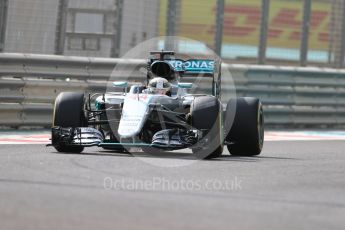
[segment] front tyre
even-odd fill
[[[259,155],[263,149],[264,139],[264,116],[263,112],[262,105],[259,99],[255,98],[246,97],[244,98],[239,98],[230,100],[227,105],[227,109],[225,115],[225,119],[226,141],[231,143],[227,146],[230,154],[240,156],[252,156]]]
[[[65,93],[60,93],[56,99],[54,108],[53,121],[53,127],[61,127],[65,128],[69,127],[74,128],[87,126],[87,123],[84,112],[84,93],[67,92],[63,92]],[[69,153],[81,153],[85,148],[81,146],[66,146],[62,144],[57,145],[59,146],[55,146],[55,148],[58,152]]]

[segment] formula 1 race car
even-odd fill
[[[220,99],[221,91],[221,63],[214,60],[203,60],[199,59],[187,60],[175,59],[172,51],[152,52],[147,64],[147,78],[145,84],[135,84],[131,85],[127,82],[113,82],[114,88],[121,88],[123,92],[109,92],[101,94],[90,94],[86,97],[83,93],[67,92],[59,94],[55,103],[51,145],[59,152],[81,153],[85,147],[96,146],[117,151],[127,151],[130,147],[141,148],[146,152],[155,151],[162,152],[190,148],[195,156],[202,159],[207,158],[215,158],[221,156],[225,144],[232,155],[251,156],[260,154],[263,147],[264,137],[264,123],[262,106],[258,98],[234,98],[228,101],[225,112]],[[192,77],[199,76],[212,79],[212,95],[190,94],[187,92],[193,87],[193,83],[183,82],[184,77]]]

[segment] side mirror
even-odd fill
[[[193,87],[193,83],[178,83],[178,87],[184,89],[191,89]]]
[[[122,82],[118,81],[120,82],[113,82],[113,87],[120,88],[122,88],[125,95],[126,93],[127,95],[128,84],[129,83],[124,81]]]
[[[121,82],[120,81],[118,82],[113,82],[113,87],[122,88],[127,88],[128,86],[128,82],[123,82],[125,81]]]

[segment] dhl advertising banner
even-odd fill
[[[233,44],[254,46],[258,45],[260,33],[261,6],[262,0],[226,0],[224,20],[223,39],[223,44]],[[302,20],[303,16],[303,0],[271,0],[270,9],[268,40],[269,47],[278,47],[299,49],[300,45]],[[202,41],[213,46],[215,31],[216,0],[181,0],[178,25],[179,36],[187,37],[193,39]],[[327,50],[329,41],[329,30],[332,7],[330,1],[312,1],[312,10],[310,30],[309,45],[310,49],[319,50]],[[165,33],[166,0],[161,1],[161,9],[160,31],[163,36]]]

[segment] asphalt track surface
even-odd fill
[[[58,154],[51,148],[47,148],[43,145],[0,145],[0,229],[60,229],[220,229],[344,229],[345,222],[345,141],[279,141],[265,143],[265,148],[261,156],[252,158],[244,157],[231,157],[226,150],[222,158],[216,160],[200,161],[191,160],[184,153],[171,153],[163,158],[147,156],[140,158],[125,154],[103,151],[97,148],[87,149],[84,154]],[[163,160],[165,165],[178,162],[187,164],[179,167],[159,167],[146,160]]]

